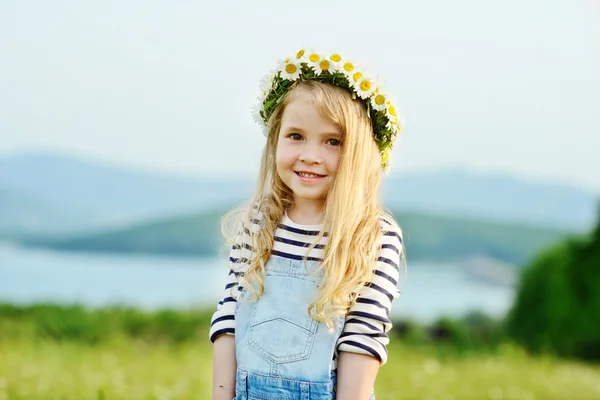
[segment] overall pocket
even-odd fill
[[[311,318],[308,312],[308,307],[313,300],[316,289],[314,282],[291,277],[271,275],[265,277],[265,291],[258,301],[253,313],[248,342],[250,347],[264,358],[276,363],[288,363],[302,360],[310,357],[319,323]]]

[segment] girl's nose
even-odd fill
[[[305,145],[299,157],[299,160],[307,164],[321,164],[322,160],[318,150],[316,146]]]

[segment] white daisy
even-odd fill
[[[339,63],[340,71],[344,73],[347,77],[352,77],[353,74],[357,72],[357,68],[356,67],[353,63],[346,60],[343,60],[345,61]]]
[[[263,91],[261,91],[258,97],[259,100],[264,101],[268,96],[269,92]]]
[[[341,58],[343,57],[337,53],[332,53],[334,54],[331,54],[327,57],[328,61],[332,64],[333,68],[332,72],[341,70],[342,66],[340,65],[345,61]]]
[[[293,57],[289,56],[287,56],[287,57],[283,59],[279,59],[276,68],[276,72],[285,69],[286,65],[294,61]]]
[[[397,123],[397,121],[388,120],[388,121],[386,124],[386,128],[396,134],[398,133],[400,129]]]
[[[373,93],[370,98],[370,100],[372,108],[378,111],[382,111],[386,110],[386,102],[388,98],[387,93],[378,88],[373,92]]]
[[[346,75],[350,84],[352,87],[356,87],[356,86],[361,79],[363,79],[364,76],[362,72],[355,69],[352,73]]]
[[[387,162],[389,160],[390,154],[390,148],[388,147],[384,149],[381,155],[382,161],[383,162]]]
[[[269,73],[263,76],[259,81],[259,87],[260,93],[266,97],[266,94],[271,90],[273,82],[273,79],[275,74],[271,72],[269,72]]]
[[[253,119],[259,126],[264,127],[264,122],[262,117],[260,114],[261,111],[263,111],[263,100],[259,98],[257,101],[257,103],[253,106],[252,111],[252,115]]]
[[[331,73],[335,73],[336,67],[335,63],[328,59],[327,57],[321,56],[320,59],[314,66],[315,71],[317,75],[322,75],[323,71],[327,71]]]
[[[390,148],[388,147],[382,152],[381,157],[381,164],[384,171],[384,172],[388,173],[390,169],[391,165],[391,155]]]
[[[363,99],[369,98],[374,91],[375,87],[371,79],[367,77],[362,77],[357,81],[355,81],[354,89],[357,95]]]
[[[396,113],[395,106],[389,101],[387,101],[386,104],[386,115],[388,119],[393,121],[397,121],[398,117],[398,114]]]
[[[296,54],[295,57],[298,62],[306,62],[307,56],[307,52],[308,52],[305,48],[301,48]]]
[[[281,74],[281,78],[293,81],[297,80],[299,78],[301,71],[301,63],[295,60],[290,60],[285,64],[283,65],[281,71],[280,69]]]
[[[314,52],[310,51],[305,53],[306,60],[305,61],[308,65],[310,67],[314,70],[316,71],[318,65],[322,59],[322,58],[321,54]]]

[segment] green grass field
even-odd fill
[[[71,341],[5,339],[0,341],[0,400],[63,399],[162,399],[210,399],[212,349],[207,340],[189,341],[173,345],[163,341],[150,344],[125,338],[117,339],[92,345]],[[600,399],[600,365],[591,365],[554,359],[549,357],[531,357],[513,346],[502,345],[493,353],[476,353],[461,356],[452,351],[443,352],[438,348],[431,346],[412,347],[397,341],[390,344],[390,361],[380,370],[376,387],[378,400],[409,399]]]
[[[26,306],[0,304],[0,400],[53,400],[120,399],[124,400],[211,399],[212,346],[208,340],[208,328],[211,312],[206,310],[167,310],[149,312],[128,308],[86,309],[82,307],[45,304]],[[494,332],[487,342],[466,339],[467,326],[455,320],[455,340],[441,343],[428,340],[414,331],[401,340],[398,332],[392,331],[388,363],[381,368],[376,384],[377,400],[411,399],[600,399],[600,365],[564,360],[549,356],[529,356],[521,348],[508,344],[495,323],[486,326]]]

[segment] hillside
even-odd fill
[[[88,235],[80,235],[70,238],[54,237],[50,238],[40,237],[23,240],[23,244],[39,247],[47,247],[61,250],[95,252],[160,254],[205,256],[214,255],[220,245],[219,229],[220,213],[202,213],[198,214],[161,220],[128,227],[116,230]]]
[[[591,228],[595,220],[598,195],[563,183],[528,179],[500,173],[487,173],[450,168],[426,172],[416,172],[400,175],[392,175],[383,182],[383,198],[387,207],[395,210],[458,215],[478,219],[503,222],[508,221],[520,224],[553,227],[584,232]]]
[[[447,216],[397,212],[396,217],[403,229],[408,256],[410,260],[446,261],[453,260],[461,260],[475,255],[487,256],[520,266],[538,252],[566,235],[566,231],[513,224],[497,223]],[[223,243],[219,231],[219,221],[222,211],[207,213],[199,213],[168,219],[95,235],[49,240],[44,239],[30,240],[27,244],[72,251],[146,253],[181,255],[214,256]]]
[[[88,220],[80,220],[79,229],[84,231],[137,223],[179,213],[192,212],[199,209],[204,210],[220,205],[233,203],[240,200],[250,192],[251,183],[243,183],[215,178],[208,179],[170,174],[153,171],[145,171],[70,155],[46,153],[24,153],[14,155],[0,156],[0,186],[10,187],[22,194],[43,204],[53,204],[62,209],[89,216]],[[0,228],[4,225],[0,218]]]
[[[0,185],[0,237],[17,237],[26,236],[34,233],[38,234],[51,233],[67,233],[80,224],[72,222],[77,220],[81,221],[85,221],[85,216],[76,213],[70,212],[22,193],[14,188],[3,185]]]
[[[40,204],[52,204],[59,210],[68,210],[67,215],[78,214],[77,218],[66,218],[62,213],[58,218],[73,224],[78,231],[100,231],[200,211],[204,212],[239,202],[249,197],[254,183],[254,179],[184,176],[161,172],[142,170],[67,154],[47,153],[18,153],[0,156],[0,186],[14,190],[16,195],[25,197]],[[383,200],[386,207],[405,213],[416,212],[426,214],[456,215],[468,218],[548,227],[563,230],[583,232],[591,228],[595,219],[597,194],[561,183],[527,180],[505,174],[495,174],[446,168],[432,171],[395,173],[383,180]],[[17,215],[28,212],[28,202],[13,202],[12,214]],[[0,218],[0,231],[9,231],[8,220]],[[53,209],[49,208],[44,218],[55,218]],[[1,197],[8,198],[12,193],[0,193]]]

